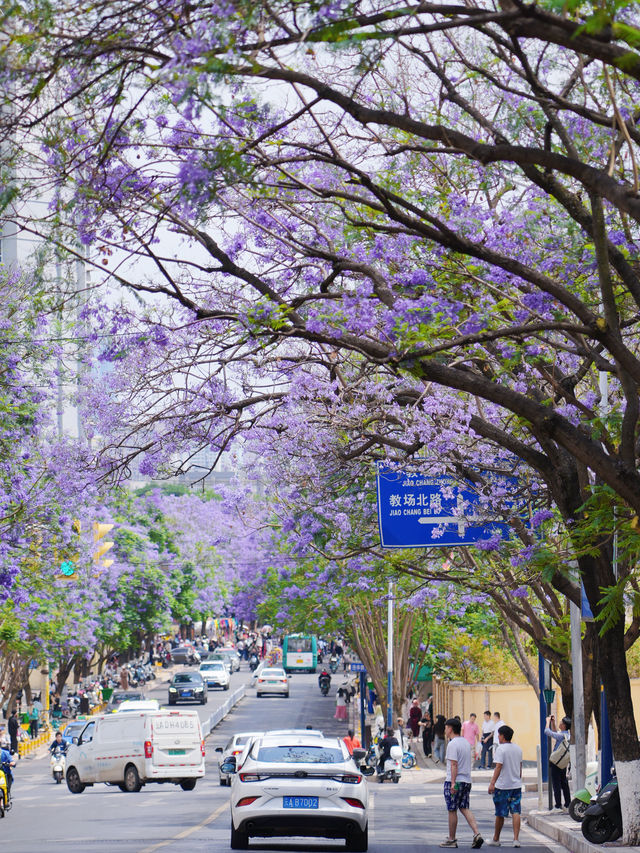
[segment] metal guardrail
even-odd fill
[[[220,707],[214,711],[208,719],[202,723],[203,736],[207,737],[211,732],[226,716],[230,711],[246,694],[246,686],[243,685],[231,694],[227,700]]]

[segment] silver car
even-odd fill
[[[237,761],[250,740],[262,736],[264,732],[242,732],[233,735],[224,747],[217,747],[215,751],[221,754],[218,761],[219,779],[220,786],[231,785],[231,774],[222,770],[222,766],[230,757],[234,757]]]
[[[209,660],[200,664],[199,671],[206,683],[208,687],[220,687],[224,690],[228,690],[230,683],[230,675],[228,670],[223,661],[213,660]]]
[[[259,697],[267,693],[274,693],[281,694],[288,698],[289,696],[289,680],[287,675],[283,668],[270,667],[262,670],[256,681],[256,696]]]
[[[301,836],[345,839],[347,851],[366,851],[368,846],[368,790],[364,768],[360,769],[356,762],[364,758],[365,750],[354,750],[354,756],[350,755],[343,741],[339,739],[300,735],[266,735],[253,739],[241,755],[233,756],[223,763],[222,770],[232,775],[231,794],[231,849],[247,849],[250,837],[264,837]],[[368,776],[373,768],[365,768]]]

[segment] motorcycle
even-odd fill
[[[576,791],[572,800],[569,806],[568,812],[572,819],[578,822],[582,822],[584,815],[592,800],[596,797],[597,791],[598,762],[593,761],[588,764],[586,770],[585,787]]]
[[[249,668],[251,672],[255,671],[259,664],[259,660],[257,655],[256,654],[252,654],[249,659]]]
[[[55,780],[56,784],[61,784],[62,781],[65,775],[66,763],[65,755],[61,749],[56,749],[51,753],[50,764],[53,779]]]
[[[332,655],[329,662],[329,668],[331,673],[334,674],[337,672],[338,666],[338,660],[337,656],[333,655]]]
[[[403,769],[411,769],[416,765],[417,761],[416,755],[409,749],[405,749],[402,756],[402,765]]]
[[[390,780],[395,783],[399,783],[402,771],[402,765],[403,751],[401,746],[391,746],[389,757],[384,763],[384,767],[380,768],[380,751],[377,745],[370,749],[365,760],[366,763],[374,765],[376,769],[377,779],[378,783],[382,784],[386,780]]]
[[[323,696],[327,696],[329,692],[330,686],[330,679],[326,678],[322,678],[319,683],[320,691]]]
[[[6,776],[4,771],[0,768],[0,819],[5,817],[6,812],[11,808],[11,801],[9,796]]]
[[[604,786],[592,801],[590,806],[586,809],[581,826],[583,836],[592,843],[599,844],[615,840],[622,835],[622,815],[617,780],[614,779]]]

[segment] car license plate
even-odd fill
[[[268,680],[267,683],[270,684],[276,684],[279,682],[276,680]]]
[[[308,809],[318,809],[319,805],[319,798],[312,796],[305,797],[299,796],[283,796],[283,808]]]
[[[182,690],[181,693],[182,696],[192,696],[193,692],[192,690]]]
[[[169,749],[168,752],[169,755],[184,755],[186,754],[186,750],[184,749]]]

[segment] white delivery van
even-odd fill
[[[157,710],[100,715],[90,720],[68,748],[66,760],[66,777],[69,790],[73,793],[80,793],[88,786],[98,783],[117,785],[122,791],[136,792],[148,782],[172,782],[179,785],[185,790],[194,790],[197,779],[205,775],[205,747],[197,710]]]

